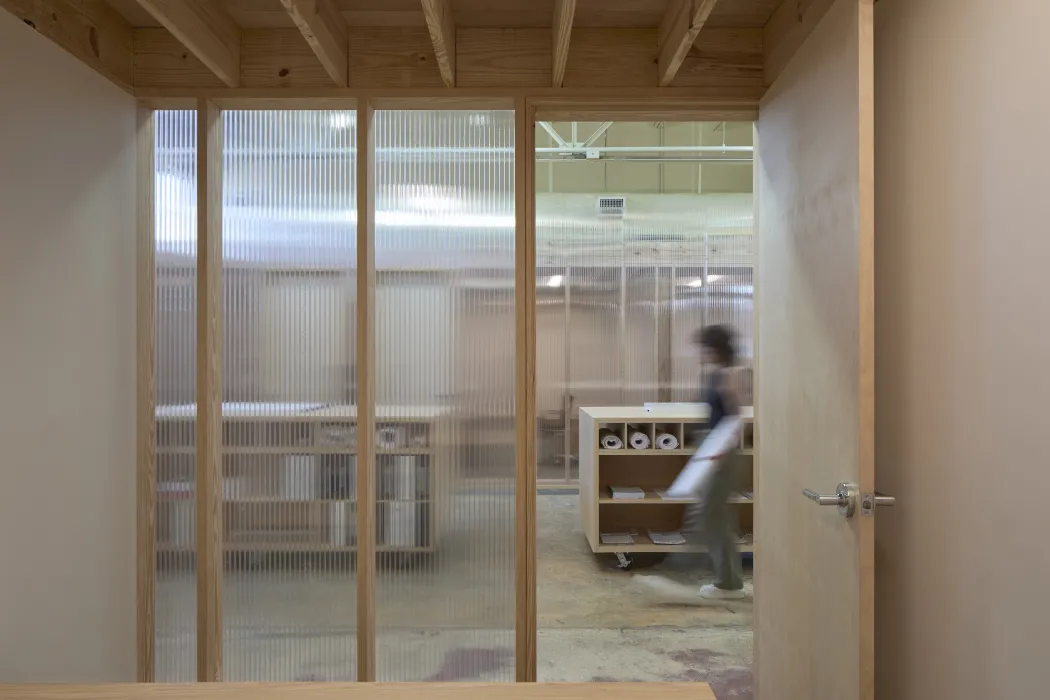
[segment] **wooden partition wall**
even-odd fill
[[[141,100],[138,145],[139,264],[138,346],[138,680],[155,681],[156,449],[154,351],[155,314],[153,108],[197,109],[197,369],[198,419],[196,450],[197,681],[223,680],[222,574],[223,569],[221,365],[222,351],[222,109],[306,109],[329,108],[356,109],[357,115],[357,368],[358,440],[356,470],[358,500],[357,633],[357,681],[376,680],[375,580],[376,576],[375,413],[375,277],[373,119],[375,109],[513,109],[515,113],[515,243],[516,537],[515,677],[518,682],[536,681],[536,300],[535,194],[533,180],[536,121],[756,120],[756,97],[673,95],[654,89],[603,95],[594,91],[538,90],[534,92],[482,90],[397,90],[368,93],[342,89],[335,95],[288,97],[219,89],[200,91],[193,97]]]

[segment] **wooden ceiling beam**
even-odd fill
[[[559,87],[563,84],[570,42],[571,33],[576,6],[576,0],[555,0],[553,18],[552,65],[552,87]]]
[[[191,52],[228,86],[237,87],[240,81],[240,29],[229,14],[215,0],[138,0],[139,4],[167,29]]]
[[[331,0],[280,0],[333,81],[339,86],[344,87],[348,85],[349,64],[349,36],[347,24]]]
[[[117,85],[127,92],[132,92],[133,74],[133,37],[131,25],[103,0],[0,0],[0,6]],[[10,70],[18,70],[13,65]]]
[[[668,6],[660,26],[660,44],[658,58],[658,83],[661,88],[671,84],[708,17],[718,0],[672,0]]]
[[[444,84],[448,87],[454,87],[456,75],[456,30],[448,0],[422,0],[422,7],[433,45],[437,62]]]

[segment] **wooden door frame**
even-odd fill
[[[516,534],[515,681],[532,682],[537,680],[536,537],[536,370],[535,121],[757,121],[759,92],[647,89],[605,91],[580,89],[486,90],[359,90],[342,88],[303,91],[226,89],[153,92],[139,95],[137,272],[139,299],[136,338],[139,383],[137,405],[137,677],[140,683],[155,681],[156,530],[155,303],[153,136],[154,109],[196,109],[210,115],[207,123],[220,124],[223,109],[356,109],[372,116],[375,109],[465,110],[512,109],[515,113],[515,334]],[[218,300],[221,265],[215,255],[198,256],[198,288],[211,292],[198,297],[198,347],[215,359],[198,373],[198,404],[209,403],[207,436],[197,447],[198,498],[205,493],[209,503],[198,503],[198,550],[207,552],[210,565],[198,566],[198,592],[204,591],[208,603],[202,611],[198,600],[198,657],[197,681],[222,680],[222,597],[221,464],[220,369],[222,327]],[[375,411],[371,369],[374,356],[374,199],[371,119],[358,132],[358,218],[357,251],[359,263],[357,337],[358,371],[367,381],[358,380],[358,421],[374,423]],[[359,546],[357,577],[358,681],[375,681],[375,584],[374,531],[375,493],[366,487],[358,512],[358,531],[367,541]],[[221,135],[199,128],[199,139],[207,135],[211,146],[198,170],[199,250],[221,252],[221,216],[216,216],[215,204],[221,201]],[[357,430],[360,443],[357,464],[358,485],[373,483],[375,455],[366,431]]]

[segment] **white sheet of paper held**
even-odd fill
[[[674,498],[687,498],[697,493],[706,479],[710,476],[715,465],[711,458],[726,452],[737,446],[741,420],[739,416],[727,416],[721,420],[707,436],[699,448],[666,491],[667,496]]]

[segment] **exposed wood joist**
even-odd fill
[[[456,89],[502,88],[508,96],[521,89],[552,89],[552,33],[550,27],[505,28],[459,27],[456,31]],[[585,28],[574,24],[562,90],[595,89],[658,89],[654,50],[658,42],[658,28]],[[430,34],[425,27],[397,28],[349,26],[349,85],[356,90],[420,89],[447,88],[435,60]],[[242,29],[241,33],[240,88],[272,88],[332,90],[349,89],[335,84],[297,28]],[[716,87],[730,89],[763,87],[762,29],[716,28],[704,27],[677,73],[672,88]],[[135,28],[134,84],[136,91],[155,88],[220,89],[225,85],[165,28]]]
[[[191,52],[228,86],[237,87],[240,82],[240,29],[227,12],[215,0],[138,0],[139,4],[167,29]]]
[[[665,13],[660,29],[660,45],[658,59],[658,84],[662,87],[670,85],[718,0],[672,0]]]
[[[553,18],[552,77],[552,87],[559,87],[563,84],[569,49],[571,33],[576,7],[576,0],[555,0]]]
[[[456,30],[448,0],[422,0],[422,7],[443,82],[448,87],[454,87],[456,74]]]
[[[348,39],[348,29],[345,21],[331,0],[280,0],[333,81],[340,86],[348,85],[349,62]]]
[[[365,96],[357,104],[356,132],[357,160],[357,267],[356,368],[357,440],[356,473],[357,495],[357,601],[356,635],[357,639],[357,660],[356,681],[373,683],[376,679],[376,615],[375,594],[376,572],[376,531],[375,382],[374,362],[376,357],[375,325],[375,212],[374,106]]]
[[[515,270],[515,332],[517,352],[515,357],[516,491],[515,575],[516,579],[515,639],[515,680],[519,683],[535,683],[537,678],[536,507],[536,338],[536,260],[534,174],[535,162],[535,108],[524,98],[518,98],[515,108],[515,252],[517,263]]]
[[[223,644],[222,595],[223,557],[221,369],[222,359],[222,180],[223,124],[219,105],[202,97],[197,105],[197,335],[196,492],[196,565],[197,575],[196,678],[198,682],[217,682],[222,680],[222,656]]]
[[[0,6],[129,93],[133,84],[133,37],[131,25],[103,0],[0,0]]]
[[[774,82],[832,5],[835,0],[783,0],[763,28],[764,81],[767,86]]]

